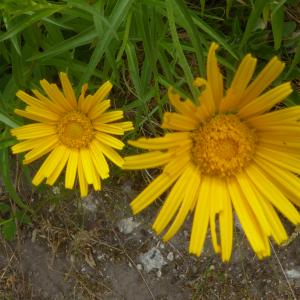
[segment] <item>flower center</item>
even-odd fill
[[[193,136],[194,146],[192,152],[194,162],[199,166],[202,173],[204,174],[224,177],[233,175],[239,172],[250,163],[255,153],[257,142],[257,137],[253,129],[250,128],[235,115],[224,115],[220,114],[202,124],[202,126],[193,132]]]
[[[80,149],[80,148],[87,147],[90,142],[93,138],[93,127],[90,120],[82,113],[77,111],[71,111],[59,120],[57,126],[57,130],[59,138],[62,143],[68,147]]]

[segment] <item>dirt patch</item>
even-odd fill
[[[64,192],[61,186],[44,196],[45,208],[31,226],[23,229],[16,240],[10,244],[2,240],[0,252],[0,299],[35,299],[39,300],[74,299],[135,300],[162,299],[300,299],[300,238],[296,232],[290,244],[280,248],[274,247],[272,256],[268,259],[260,261],[255,257],[239,227],[235,228],[234,252],[230,263],[224,264],[214,255],[208,237],[202,257],[198,258],[192,257],[187,254],[191,220],[187,220],[183,228],[170,243],[162,243],[159,237],[155,236],[150,229],[160,203],[154,205],[144,213],[132,218],[128,205],[130,199],[137,193],[129,180],[118,183],[118,188],[112,185],[106,187],[102,193],[94,193],[82,201],[74,194],[64,199]],[[52,201],[54,198],[63,198],[58,201]]]

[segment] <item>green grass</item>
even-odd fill
[[[280,56],[287,64],[287,69],[279,80],[296,80],[300,75],[300,54],[299,25],[292,19],[290,14],[297,6],[298,0],[267,1],[263,0],[236,1],[232,0],[222,1],[142,0],[121,0],[117,1],[105,0],[69,0],[63,1],[29,0],[25,1],[5,0],[0,5],[1,30],[0,37],[0,120],[2,133],[0,137],[1,162],[3,167],[1,174],[8,192],[20,209],[28,209],[27,205],[16,193],[12,182],[8,164],[9,148],[14,142],[9,133],[9,129],[23,123],[22,119],[14,115],[13,109],[22,105],[15,95],[17,90],[39,88],[39,80],[44,78],[56,83],[58,71],[66,71],[70,76],[78,93],[83,83],[88,82],[91,91],[95,90],[101,83],[108,79],[114,83],[113,96],[116,106],[130,113],[137,129],[133,136],[145,127],[149,135],[154,135],[163,113],[167,108],[166,88],[172,84],[185,95],[196,101],[198,92],[192,85],[193,78],[197,76],[205,76],[205,64],[208,47],[213,40],[219,43],[222,55],[220,62],[226,70],[225,77],[230,80],[241,57],[250,52],[257,56],[261,67],[274,55]],[[288,105],[300,104],[300,94],[295,92],[287,102]]]

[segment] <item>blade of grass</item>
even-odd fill
[[[210,36],[212,40],[216,42],[225,49],[237,60],[238,60],[238,57],[231,46],[227,43],[225,39],[220,35],[209,25],[197,16],[194,16],[191,12],[192,16],[192,19],[196,26],[200,27],[199,28]]]
[[[286,74],[284,78],[288,78],[294,69],[300,62],[300,40],[299,40],[297,45],[294,57],[291,63],[287,73]]]
[[[5,187],[8,192],[10,196],[20,208],[21,208],[34,214],[33,210],[24,203],[16,192],[15,187],[10,176],[10,171],[8,153],[8,148],[0,150],[0,160],[1,166],[0,171]]]
[[[282,0],[277,5],[272,11],[271,16],[271,21],[272,31],[274,39],[274,49],[277,50],[280,48],[282,40],[283,29],[284,19],[284,4],[286,1],[287,0]]]
[[[59,5],[52,5],[52,6],[48,8],[44,8],[37,12],[32,15],[21,15],[15,22],[7,31],[7,32],[0,34],[0,42],[11,38],[29,26],[42,19],[49,16],[62,9],[63,7],[62,5],[58,6]]]
[[[198,94],[196,89],[194,85],[193,84],[194,78],[182,48],[179,39],[175,22],[175,18],[173,8],[173,1],[169,0],[167,0],[166,3],[168,22],[169,22],[170,30],[175,50],[181,67],[183,71],[185,76],[186,82],[188,84],[189,88],[193,95],[193,99],[194,98],[196,102],[198,98]]]
[[[19,124],[15,121],[9,117],[4,114],[5,113],[0,112],[0,121],[5,124],[12,128],[20,127],[19,126]]]
[[[269,1],[261,0],[256,0],[253,8],[248,19],[244,34],[243,35],[240,45],[240,49],[242,49],[246,44],[249,38],[259,19],[262,13],[265,6],[268,2]]]
[[[110,32],[116,32],[119,27],[124,19],[128,14],[130,8],[134,2],[134,0],[125,0],[121,1],[118,1],[113,10],[110,17],[110,28],[108,28],[108,32],[103,36],[101,40],[98,40],[95,50],[93,52],[87,68],[82,76],[79,85],[81,87],[83,83],[88,82],[93,73],[101,59],[108,46],[112,40],[113,36]]]
[[[192,45],[195,50],[200,77],[205,75],[205,67],[204,50],[201,43],[200,42],[200,37],[203,41],[204,39],[203,35],[196,30],[195,26],[188,10],[186,6],[183,1],[179,0],[176,0],[175,3],[176,12],[182,21],[183,26],[186,30],[190,39],[191,39]]]
[[[93,26],[90,27],[82,31],[78,34],[57,44],[41,53],[36,54],[27,59],[27,61],[31,61],[36,60],[47,58],[58,55],[71,49],[72,49],[88,44],[95,39],[98,35],[96,31]]]

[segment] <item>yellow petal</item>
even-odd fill
[[[242,61],[239,66],[236,72],[233,80],[230,87],[227,92],[225,98],[221,101],[220,106],[220,112],[227,112],[235,109],[241,100],[241,96],[242,96],[254,73],[255,67],[256,67],[257,59],[253,58],[250,54],[247,54]]]
[[[253,164],[246,169],[247,174],[249,178],[260,193],[265,197],[288,219],[294,224],[300,224],[300,216],[298,212],[292,204],[282,193],[267,177],[262,170]]]
[[[270,224],[272,236],[277,244],[280,244],[287,240],[288,238],[287,234],[277,213],[273,207],[266,198],[264,198],[261,194],[261,204],[264,210],[264,212]]]
[[[196,120],[186,116],[179,114],[166,112],[165,114],[164,112],[163,123],[161,126],[163,128],[176,130],[187,131],[193,130],[199,127],[199,122]]]
[[[61,98],[57,98],[57,94],[53,87],[53,85],[48,82],[48,81],[44,79],[40,81],[40,84],[47,95],[60,109],[61,110],[65,112],[70,110],[69,104],[65,100]]]
[[[106,123],[114,122],[115,121],[123,118],[123,111],[111,111],[113,112],[108,112],[101,114],[98,118],[94,120],[93,124],[95,125],[93,126],[101,126],[101,124]]]
[[[59,163],[60,159],[62,159],[61,155],[66,151],[64,151],[65,147],[63,146],[59,146],[54,149],[48,156],[34,177],[32,181],[33,185],[39,185],[42,181],[43,179],[47,177],[52,173],[53,173]]]
[[[189,248],[189,252],[198,256],[201,254],[203,247],[207,231],[209,219],[210,209],[210,204],[211,178],[206,176],[202,178],[202,181],[200,187],[196,209],[194,215],[191,235]]]
[[[286,197],[295,204],[299,207],[300,207],[300,181],[299,177],[296,176],[288,171],[284,170],[281,168],[263,159],[256,157],[255,160],[258,165],[265,171],[274,182],[276,185]]]
[[[101,184],[99,176],[96,172],[91,155],[90,151],[88,149],[84,148],[82,148],[81,150],[80,148],[79,156],[78,160],[81,160],[81,163],[83,167],[84,176],[88,184],[93,184],[94,189],[96,190],[100,190],[101,188]]]
[[[100,117],[110,106],[110,100],[106,100],[97,104],[89,111],[88,116],[91,120],[93,120]]]
[[[66,170],[65,182],[65,186],[67,189],[71,189],[73,188],[76,176],[76,172],[78,167],[78,163],[79,151],[76,149],[72,149],[70,153],[70,154]]]
[[[116,149],[123,149],[124,145],[125,146],[123,142],[112,136],[105,133],[103,133],[97,132],[95,135],[96,139],[97,139],[102,143],[106,144],[106,145]]]
[[[117,126],[120,127],[125,131],[129,131],[134,130],[133,123],[130,121],[126,121],[128,122],[122,122],[110,124],[113,126]]]
[[[45,103],[44,103],[38,99],[28,94],[21,90],[19,90],[16,94],[17,97],[19,98],[28,105],[31,106],[38,107],[44,109],[46,108]]]
[[[223,198],[222,210],[219,214],[220,238],[221,240],[221,251],[222,261],[229,261],[230,257],[231,257],[233,240],[233,218],[231,201],[227,188],[223,188],[224,190],[222,194],[221,195],[222,200]]]
[[[93,184],[94,178],[95,177],[93,163],[90,154],[89,150],[85,148],[81,148],[83,149],[80,149],[80,159],[82,164],[85,177],[88,184]]]
[[[181,98],[179,94],[171,87],[168,90],[168,97],[170,102],[175,108],[177,112],[186,116],[193,119],[195,118],[195,112],[197,108],[196,107],[191,100],[188,99],[184,101],[181,101]]]
[[[37,90],[33,89],[32,91],[36,97],[37,99],[41,100],[41,101],[46,108],[51,111],[60,115],[64,114],[66,112],[65,108],[60,105],[53,102],[42,94]]]
[[[169,162],[173,155],[173,153],[168,152],[166,153],[158,151],[152,151],[152,152],[141,154],[129,156],[124,158],[124,164],[123,168],[126,169],[140,169],[155,168],[163,165]]]
[[[110,91],[112,87],[112,84],[108,81],[107,81],[99,87],[95,94],[90,97],[85,99],[82,103],[82,104],[81,108],[83,112],[87,113],[93,110],[94,110],[95,105],[96,105],[102,101],[103,101]]]
[[[216,217],[219,213],[223,211],[224,207],[223,208],[224,202],[224,195],[226,195],[226,189],[224,183],[225,182],[221,179],[216,177],[212,177],[211,184],[211,198],[214,199],[211,203],[210,208],[210,221],[211,237],[214,250],[216,253],[220,253],[221,249],[220,245],[219,244],[217,235],[215,221],[216,221]]]
[[[51,121],[57,121],[60,117],[59,115],[50,111],[46,109],[44,109],[37,107],[33,107],[29,106],[24,110],[29,113],[34,114],[43,118],[47,119]]]
[[[75,94],[70,81],[66,73],[60,72],[59,75],[63,90],[65,97],[65,101],[74,109],[78,108],[77,107],[77,102]]]
[[[53,125],[38,123],[34,124],[30,124],[22,126],[18,128],[11,129],[11,134],[17,138],[19,140],[29,139],[33,139],[43,137],[47,137],[47,136],[56,134],[56,127]]]
[[[190,177],[189,181],[186,186],[185,189],[184,197],[180,208],[174,221],[166,233],[163,238],[164,242],[172,238],[176,233],[182,225],[187,216],[196,197],[198,198],[200,182],[200,178],[198,170],[192,165],[189,167],[191,170]]]
[[[11,149],[14,154],[21,153],[27,151],[28,151],[34,148],[39,148],[42,144],[43,146],[45,138],[39,138],[35,139],[32,139],[26,140],[14,145]]]
[[[48,118],[44,115],[37,114],[22,110],[18,109],[15,109],[14,111],[16,114],[26,118],[29,119],[39,122],[46,123],[52,125],[55,123],[51,118]]]
[[[260,145],[257,149],[256,155],[266,161],[274,165],[285,169],[295,173],[300,174],[300,159],[295,157],[294,158],[292,154],[287,154],[286,151],[277,151],[272,149],[272,147],[268,148],[264,147]]]
[[[155,221],[153,225],[153,230],[155,230],[157,234],[161,233],[169,223],[174,216],[176,212],[180,206],[184,197],[186,191],[186,187],[190,179],[191,171],[192,169],[189,167],[185,167],[184,171],[177,181],[174,186],[171,190],[164,204]]]
[[[23,162],[24,164],[28,164],[37,159],[43,156],[49,152],[59,144],[58,138],[56,136],[52,136],[50,137],[44,138],[44,139],[43,143],[38,146],[34,148],[29,152],[25,155]]]
[[[82,107],[83,103],[85,100],[85,96],[86,92],[88,89],[88,84],[86,83],[84,84],[83,85],[81,89],[81,91],[78,102],[78,109],[81,111],[83,111]]]
[[[244,105],[248,103],[254,99],[262,93],[280,74],[283,71],[285,64],[282,62],[276,57],[275,57],[271,59],[271,60],[265,67],[258,75],[255,79],[247,88],[243,94],[241,104]]]
[[[95,129],[99,131],[111,134],[118,135],[124,135],[124,129],[122,127],[115,124],[100,124],[102,125],[94,126],[94,130]]]
[[[251,181],[248,178],[244,173],[239,173],[241,174],[236,175],[236,179],[244,196],[245,202],[247,202],[248,206],[252,211],[256,218],[257,222],[260,226],[261,230],[266,234],[264,235],[270,236],[271,232],[271,228],[267,218],[261,205],[261,201],[259,195],[259,194],[256,190],[252,185]]]
[[[264,115],[254,116],[247,119],[247,123],[251,125],[256,128],[261,129],[265,126],[280,125],[297,124],[300,114],[300,106],[298,105],[299,106],[295,106],[288,108],[279,110],[263,114]]]
[[[136,214],[148,206],[154,201],[173,184],[182,173],[185,169],[177,170],[174,168],[174,172],[170,173],[168,173],[164,172],[155,179],[136,197],[130,204],[134,214]]]
[[[290,83],[284,83],[274,88],[257,98],[251,101],[246,105],[241,108],[238,112],[237,115],[242,118],[249,118],[258,115],[262,114],[265,112],[269,111],[272,107],[286,98],[293,91]]]
[[[94,165],[96,170],[103,180],[104,179],[109,177],[109,168],[106,160],[102,152],[101,144],[99,147],[99,143],[98,141],[94,139],[90,144],[89,147],[92,159]]]
[[[88,192],[88,185],[85,176],[81,159],[78,159],[78,175],[80,190],[81,197],[83,197],[87,196]]]
[[[69,158],[69,156],[71,152],[71,150],[63,146],[59,146],[61,147],[58,147],[61,152],[57,154],[59,154],[60,159],[57,160],[58,162],[57,166],[55,168],[52,173],[47,175],[47,179],[46,183],[50,185],[53,185],[61,173],[65,166]]]
[[[265,252],[265,244],[264,239],[265,234],[262,231],[252,210],[249,206],[242,193],[236,180],[232,178],[233,179],[229,179],[227,184],[231,199],[239,220],[243,228],[249,242],[255,253],[259,254]]]
[[[107,146],[104,144],[99,142],[98,145],[99,150],[110,160],[115,164],[120,167],[122,168],[124,163],[124,161],[122,157],[113,149],[111,147]]]
[[[199,117],[203,115],[204,118],[210,117],[214,115],[217,109],[213,93],[211,85],[205,79],[197,77],[194,81],[194,85],[198,87],[202,87],[204,88],[200,95],[199,100],[200,106],[198,109],[197,117],[199,120]],[[201,109],[200,111],[198,110]]]
[[[164,137],[152,138],[141,138],[135,141],[128,140],[128,144],[139,148],[153,150],[170,149],[168,148],[177,147],[183,144],[192,143],[191,138],[190,139],[191,134],[188,132],[181,132],[183,133],[177,132],[179,133],[167,133]]]
[[[216,56],[216,50],[217,50],[219,46],[215,43],[213,42],[210,47],[209,49],[207,63],[207,78],[208,82],[211,87],[215,104],[216,107],[219,107],[219,102],[220,104],[222,97],[223,99],[223,80],[222,75],[219,68]]]

